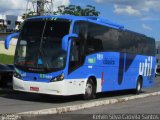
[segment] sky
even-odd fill
[[[100,17],[103,18],[113,21],[122,25],[124,25],[125,28],[136,32],[141,33],[154,38],[158,41],[160,41],[160,0],[53,0],[54,8],[54,10],[56,10],[58,6],[63,5],[67,6],[71,4],[75,5],[79,5],[83,7],[87,5],[91,5],[96,7],[96,8],[100,13]],[[26,0],[0,0],[0,16],[8,14],[17,15],[21,15],[25,12],[27,4]]]

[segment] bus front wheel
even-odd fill
[[[96,87],[92,79],[90,77],[86,84],[85,93],[83,96],[83,99],[87,100],[96,98]]]

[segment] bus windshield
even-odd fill
[[[66,52],[62,50],[61,46],[62,42],[62,38],[67,34],[69,33],[70,26],[70,22],[66,20],[29,20],[24,23],[24,24],[18,41],[16,50],[15,59],[15,66],[25,70],[34,71],[40,72],[48,70],[51,71],[55,71],[63,69],[65,67],[66,59]]]

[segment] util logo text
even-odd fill
[[[149,58],[145,59],[145,62],[140,62],[139,67],[139,75],[147,76],[151,76],[152,72],[152,64],[153,58],[151,57],[147,57]]]

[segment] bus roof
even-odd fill
[[[77,20],[81,20],[88,21],[96,23],[101,24],[112,27],[119,29],[124,29],[124,26],[116,23],[109,20],[100,18],[101,17],[91,16],[81,16],[67,15],[60,15],[56,16],[55,14],[55,16],[51,15],[47,16],[39,16],[28,18],[29,19],[35,19],[39,18],[44,19],[42,18],[46,19],[59,18],[71,20],[76,21]]]
[[[137,34],[139,35],[149,37],[143,34],[138,33],[124,28],[124,26],[122,25],[109,20],[105,19],[95,16],[82,16],[66,15],[46,15],[44,16],[39,16],[28,18],[29,19],[38,19],[36,18],[45,19],[57,19],[57,18],[70,20],[74,21],[79,20],[88,21],[94,23],[99,24],[113,28],[123,30],[129,32],[133,32],[131,33]],[[152,39],[154,39],[153,37]]]

